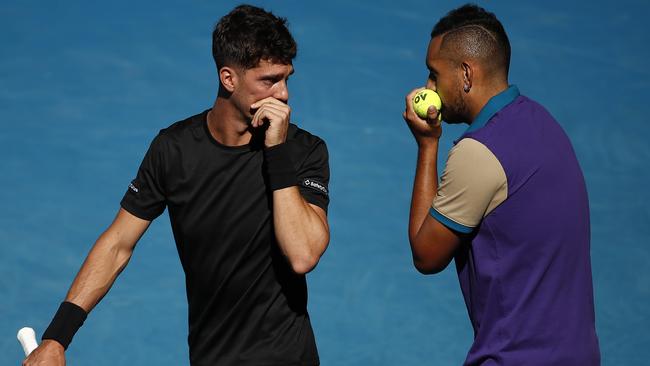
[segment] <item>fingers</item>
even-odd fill
[[[253,116],[251,123],[251,127],[260,127],[268,120],[269,122],[278,121],[289,120],[291,110],[288,105],[272,97],[268,97],[252,104],[251,109],[256,111]]]
[[[442,131],[440,116],[439,112],[434,106],[430,106],[427,110],[427,115],[424,119],[418,116],[414,109],[413,103],[413,99],[417,93],[427,88],[421,87],[412,90],[405,98],[405,110],[402,115],[409,128],[418,142],[419,143],[440,138]]]
[[[439,126],[441,123],[440,115],[439,111],[434,107],[436,106],[430,106],[427,111],[427,115],[426,120],[427,123],[434,126]]]
[[[258,107],[257,110],[253,116],[251,123],[251,126],[256,128],[261,126],[267,121],[271,122],[288,120],[290,113],[290,108],[286,105],[279,105],[271,103],[266,103]]]
[[[59,345],[53,347],[54,343],[42,343],[27,357],[23,360],[22,365],[25,366],[40,365],[65,366],[65,356],[63,346],[57,343]],[[48,342],[54,342],[53,340]]]
[[[286,118],[286,114],[279,110],[269,106],[261,106],[254,115],[250,125],[255,128],[260,127],[267,121],[271,123],[281,120]]]
[[[413,103],[413,99],[417,93],[428,88],[424,87],[414,89],[409,93],[408,93],[405,99],[405,111],[403,114],[403,118],[408,122],[417,123],[417,121],[425,122],[430,125],[439,126],[441,122],[439,112],[434,106],[430,106],[427,111],[427,118],[422,118],[415,113]]]
[[[287,104],[282,101],[272,97],[267,97],[252,104],[250,108],[255,111],[251,121],[251,127],[256,128],[264,126],[266,123],[268,128],[265,131],[264,146],[269,147],[285,142],[289,125],[291,109]]]
[[[410,114],[415,115],[415,113],[413,109],[413,97],[414,99],[416,93],[420,92],[422,90],[426,89],[425,87],[422,87],[414,89],[406,96],[405,101],[406,108],[405,110],[407,114]]]
[[[260,100],[256,102],[251,105],[251,109],[257,109],[261,106],[265,104],[272,104],[280,106],[288,106],[287,104],[275,98],[271,97],[267,97],[265,98]]]

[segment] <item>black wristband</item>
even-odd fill
[[[292,186],[298,185],[298,181],[295,168],[292,163],[289,146],[285,142],[265,149],[264,154],[266,170],[268,177],[269,186],[272,191]]]
[[[87,316],[87,314],[84,309],[73,303],[65,301],[61,303],[52,321],[42,336],[42,340],[49,339],[57,341],[66,349],[67,349],[74,335],[83,324]]]

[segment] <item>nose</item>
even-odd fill
[[[426,88],[429,89],[436,91],[436,83],[435,81],[428,78],[426,82]]]
[[[287,103],[289,98],[289,94],[288,87],[286,80],[282,80],[276,84],[276,88],[274,91],[273,97],[285,103]]]

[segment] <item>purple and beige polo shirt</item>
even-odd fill
[[[430,213],[437,220],[451,229],[467,235],[455,258],[459,280],[475,334],[474,342],[465,361],[467,365],[599,365],[600,357],[595,321],[590,256],[590,231],[588,198],[583,175],[568,137],[556,121],[541,105],[521,95],[514,85],[491,99],[451,150]]]

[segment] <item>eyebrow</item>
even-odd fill
[[[261,76],[260,79],[267,80],[275,80],[280,79],[284,77],[284,73],[269,73],[271,74],[266,74]],[[295,73],[295,69],[292,68],[291,72],[287,75],[289,76]]]

